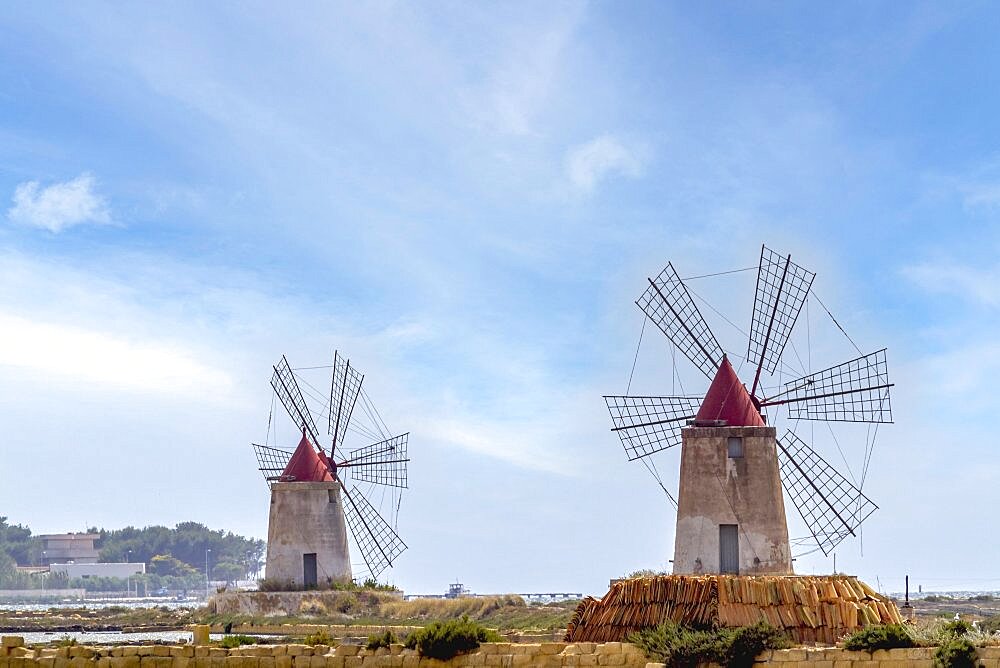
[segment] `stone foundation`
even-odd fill
[[[79,646],[43,649],[25,648],[19,636],[4,637],[0,649],[0,668],[452,668],[483,667],[566,668],[608,666],[631,668],[664,668],[664,664],[649,663],[640,649],[628,643],[551,643],[529,644],[492,643],[482,645],[477,652],[459,656],[447,661],[424,658],[400,645],[369,651],[357,645],[324,646],[282,645],[247,646],[233,649],[201,646],[134,646],[100,647]],[[767,651],[757,658],[757,663],[776,664],[778,668],[798,668],[807,664],[825,668],[928,668],[932,667],[935,648],[881,650],[869,653],[832,648],[798,649]],[[1000,668],[1000,647],[978,648],[978,662],[986,668]]]

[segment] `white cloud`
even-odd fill
[[[641,175],[644,161],[639,150],[625,146],[619,139],[609,135],[603,135],[583,144],[573,147],[567,152],[566,163],[567,174],[572,184],[580,190],[591,192],[600,181],[615,173],[634,178]]]
[[[902,275],[928,292],[934,294],[950,294],[986,307],[1000,307],[1000,267],[981,269],[948,262],[942,263],[933,263],[929,262],[902,268]]]
[[[14,206],[7,211],[8,218],[14,223],[46,229],[55,233],[72,226],[90,223],[95,224],[109,224],[111,220],[106,200],[95,192],[96,181],[93,176],[85,173],[72,180],[55,184],[42,188],[38,181],[30,181],[19,184],[15,190],[13,198]]]
[[[128,389],[174,393],[196,392],[205,397],[217,396],[229,390],[232,384],[227,374],[202,363],[181,347],[160,342],[136,342],[105,332],[61,324],[42,322],[0,312],[0,366],[20,367],[49,376]]]
[[[963,195],[963,202],[967,209],[993,209],[1000,206],[1000,183],[974,183],[959,187]]]

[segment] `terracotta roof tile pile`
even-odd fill
[[[747,626],[762,620],[784,630],[795,642],[816,642],[832,644],[846,634],[868,624],[901,623],[901,617],[894,603],[853,576],[774,576],[673,575],[629,579],[617,582],[601,600],[588,597],[581,602],[569,624],[565,640],[572,642],[593,641],[619,641],[636,631],[670,620],[686,626]]]

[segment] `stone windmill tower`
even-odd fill
[[[294,452],[253,443],[259,466],[271,490],[265,578],[297,588],[313,588],[353,579],[347,534],[349,528],[371,578],[375,578],[407,548],[404,542],[366,496],[377,486],[407,488],[407,433],[392,437],[361,387],[363,376],[335,352],[329,398],[319,395],[311,385],[304,384],[314,400],[320,399],[332,441],[328,454],[324,450],[311,411],[295,374],[284,356],[273,368],[271,386],[302,435]],[[349,427],[376,443],[357,449],[345,450],[344,443]],[[371,426],[351,425],[351,418],[358,399],[371,419]],[[365,491],[356,483],[368,483]],[[355,484],[349,487],[349,475]]]
[[[782,487],[798,510],[819,548],[827,555],[878,507],[790,429],[779,440],[775,427],[768,425],[767,412],[784,408],[796,427],[800,419],[877,423],[892,422],[885,348],[780,385],[766,395],[760,379],[774,373],[816,275],[762,246],[746,359],[755,369],[751,389],[746,389],[698,308],[689,289],[670,263],[648,286],[636,305],[712,383],[704,396],[605,396],[613,424],[631,461],[681,444],[681,459],[673,567],[675,574],[711,573],[792,575],[792,563]]]

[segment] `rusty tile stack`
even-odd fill
[[[702,627],[718,626],[731,627],[751,625],[762,620],[784,630],[794,641],[833,644],[844,635],[868,624],[899,623],[903,620],[894,603],[852,576],[784,576],[674,575],[630,579],[617,582],[602,599],[586,598],[578,607],[568,627],[566,638],[569,642],[592,641],[619,641],[636,631],[670,620],[683,625]]]

